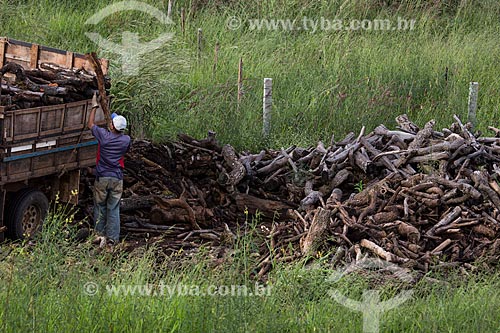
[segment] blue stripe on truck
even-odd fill
[[[79,144],[66,146],[53,149],[30,153],[26,154],[7,157],[3,158],[3,162],[8,162],[22,159],[35,157],[65,151],[88,146],[97,145],[98,142],[94,140],[94,141],[85,142]]]

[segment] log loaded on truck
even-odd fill
[[[49,200],[54,200],[58,196],[61,201],[77,203],[78,198],[74,191],[79,189],[81,169],[95,165],[96,159],[97,142],[86,126],[91,107],[91,100],[97,86],[97,80],[92,65],[85,55],[6,38],[0,38],[0,185],[0,242],[4,240],[4,234],[11,238],[19,238],[28,237],[40,229],[49,207]],[[96,124],[105,124],[103,111],[99,109],[96,115]],[[102,70],[106,75],[109,63],[104,59],[99,59]]]

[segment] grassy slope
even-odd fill
[[[145,124],[145,135],[159,139],[172,136],[181,131],[203,137],[208,129],[216,130],[220,139],[242,148],[255,149],[265,144],[274,147],[294,144],[309,145],[320,139],[328,141],[334,132],[337,138],[350,131],[358,131],[363,124],[371,128],[381,123],[393,127],[396,114],[407,113],[420,125],[434,117],[439,127],[450,125],[454,113],[466,118],[468,86],[470,81],[480,82],[479,117],[481,130],[494,123],[500,103],[499,61],[500,45],[497,40],[500,30],[500,5],[497,1],[487,0],[475,2],[465,1],[459,6],[451,0],[432,6],[423,1],[391,1],[391,7],[379,4],[367,5],[365,1],[251,1],[247,2],[227,1],[231,5],[200,9],[191,17],[191,1],[175,1],[173,20],[175,24],[169,28],[175,33],[175,41],[144,59],[141,79],[122,75],[116,55],[100,52],[114,60],[112,74],[115,81],[116,108],[125,112],[136,126],[136,134],[140,135],[138,124]],[[84,24],[85,20],[110,1],[88,1],[74,9],[70,1],[4,1],[4,6],[13,6],[0,14],[0,34],[84,53],[96,48],[83,32],[95,31],[118,42],[123,30],[137,31],[145,40],[156,38],[165,28],[147,15],[136,12],[119,13],[107,18],[95,27]],[[247,24],[234,31],[226,28],[226,19],[232,15],[244,20],[263,17],[301,20],[305,16],[313,19],[328,18],[363,19],[403,17],[417,21],[414,31],[356,32],[336,31],[250,31]],[[261,137],[262,79],[271,76],[274,80],[274,108],[272,137],[265,143]],[[237,63],[241,56],[244,62],[244,96],[238,112],[236,104]],[[204,40],[201,61],[196,58],[196,30],[203,28]],[[180,30],[180,7],[187,7],[188,17],[185,36]],[[221,45],[217,72],[213,74],[213,50],[217,42]],[[148,1],[164,11],[166,1]],[[448,67],[448,81],[443,77]]]
[[[333,132],[338,137],[351,130],[358,131],[362,124],[372,127],[382,122],[392,126],[395,115],[406,112],[421,125],[433,116],[441,127],[450,123],[453,112],[465,117],[468,81],[480,81],[480,127],[494,123],[499,107],[499,22],[500,6],[497,1],[463,1],[464,7],[428,7],[425,1],[404,1],[400,8],[364,5],[364,1],[335,2],[323,1],[275,0],[261,3],[254,1],[200,11],[187,22],[186,36],[175,24],[176,41],[144,60],[143,79],[123,77],[115,60],[112,71],[116,104],[135,124],[146,123],[146,134],[159,138],[170,137],[181,130],[202,137],[208,129],[215,129],[223,142],[230,142],[240,147],[254,149],[265,144],[276,147],[292,144],[309,145],[319,139],[328,140]],[[86,247],[74,251],[74,245],[49,239],[46,246],[18,249],[14,259],[0,262],[0,330],[9,332],[30,331],[121,331],[218,331],[338,331],[359,332],[362,328],[361,316],[338,305],[328,296],[324,270],[304,270],[300,265],[275,270],[271,278],[273,293],[267,298],[187,297],[161,298],[137,297],[121,298],[104,295],[89,297],[82,292],[84,282],[137,284],[159,282],[149,268],[153,265],[148,257],[132,261],[112,260],[106,256],[96,256]],[[499,330],[499,278],[495,275],[481,275],[466,282],[452,282],[450,287],[419,286],[413,300],[383,316],[381,331],[388,332],[478,332],[495,332]],[[140,32],[142,36],[154,37],[163,32],[158,24],[147,24],[147,16],[130,13],[114,15],[94,29],[84,26],[85,20],[110,1],[86,1],[74,10],[74,1],[0,1],[0,35],[81,52],[96,48],[84,35],[84,31],[97,31],[116,40],[123,29]],[[234,15],[246,18],[260,17],[272,18],[329,17],[364,18],[400,16],[417,19],[417,29],[412,32],[329,32],[310,34],[305,32],[229,31],[224,26],[227,17]],[[206,269],[202,263],[183,270],[168,270],[163,279],[188,284],[227,284],[248,282],[239,265],[219,272]],[[274,78],[274,134],[268,143],[260,138],[262,77]],[[238,114],[236,107],[236,84],[237,64],[240,57],[244,60],[245,94]],[[204,30],[205,41],[201,62],[196,60],[196,33],[198,26]],[[212,75],[213,49],[217,40],[221,46],[217,74]],[[366,284],[346,283],[345,288],[358,297]],[[190,4],[180,0],[176,2],[174,20],[178,23],[179,8]],[[443,80],[446,66],[449,70],[449,82]]]
[[[125,256],[110,255],[106,252],[96,253],[95,247],[88,244],[76,244],[61,237],[60,223],[64,220],[56,218],[45,230],[36,246],[16,246],[7,260],[0,261],[0,331],[5,332],[154,332],[362,332],[362,315],[337,304],[327,293],[334,288],[353,300],[360,300],[364,289],[380,289],[381,300],[392,298],[399,290],[389,285],[382,289],[369,284],[370,280],[350,275],[335,284],[326,281],[332,272],[325,258],[307,267],[300,263],[279,265],[270,274],[268,284],[270,291],[262,296],[243,297],[229,296],[193,296],[196,286],[205,291],[211,286],[247,285],[252,292],[254,284],[248,277],[247,269],[256,263],[244,253],[250,253],[254,244],[251,237],[243,238],[236,246],[232,261],[215,267],[207,259],[208,253],[201,253],[183,265],[174,265],[175,255],[164,263],[148,249]],[[500,317],[498,310],[500,303],[500,279],[497,272],[472,276],[466,282],[453,273],[442,283],[419,282],[413,289],[413,297],[401,306],[383,314],[380,323],[380,332],[498,332]],[[155,285],[158,294],[161,283],[172,288],[184,286],[180,294],[169,297],[167,288],[164,295],[147,296],[137,293],[131,296],[107,294],[106,285],[126,285],[130,286]],[[92,296],[85,293],[85,286],[90,282],[99,287],[98,292]]]

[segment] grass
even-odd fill
[[[83,53],[97,49],[84,32],[96,32],[118,43],[124,30],[138,32],[146,42],[166,31],[175,32],[175,39],[143,58],[139,76],[124,76],[118,56],[99,49],[99,54],[110,58],[115,109],[131,119],[133,136],[152,138],[159,141],[174,138],[179,131],[203,138],[208,130],[215,130],[220,141],[248,150],[293,145],[314,145],[318,139],[328,143],[332,134],[338,138],[365,125],[370,129],[381,123],[392,126],[397,115],[406,113],[421,126],[433,117],[439,128],[449,125],[454,113],[466,119],[469,81],[479,81],[479,130],[495,124],[500,104],[499,61],[500,3],[494,0],[429,2],[417,0],[371,1],[315,1],[293,0],[248,1],[220,0],[176,0],[174,6],[173,25],[166,28],[144,13],[131,11],[113,14],[96,26],[84,25],[87,18],[114,1],[98,1],[0,0],[0,35]],[[78,331],[265,332],[269,331],[312,332],[334,331],[357,332],[362,331],[362,316],[334,302],[327,292],[333,286],[324,281],[333,270],[318,260],[313,266],[302,263],[275,267],[269,277],[270,295],[262,297],[208,297],[175,295],[171,297],[116,296],[105,293],[106,285],[168,284],[207,287],[211,285],[254,285],[251,275],[253,243],[251,239],[237,243],[233,261],[215,267],[201,255],[192,261],[176,265],[174,258],[158,258],[153,248],[122,256],[98,253],[91,245],[72,241],[72,230],[63,223],[62,212],[49,219],[41,238],[34,244],[6,244],[1,247],[0,258],[12,250],[8,257],[0,261],[0,331]],[[448,282],[441,284],[418,283],[414,290],[414,297],[400,307],[382,315],[381,332],[499,332],[500,280],[497,272],[483,272],[463,279],[453,273],[440,278]],[[416,25],[413,31],[291,31],[251,30],[247,20],[256,18],[299,19],[303,18],[396,19],[416,19]],[[262,84],[265,77],[273,77],[273,112],[271,137],[264,139],[261,134]],[[334,286],[351,297],[360,300],[369,283],[361,277],[354,276]],[[242,104],[237,105],[237,68],[240,57],[244,60]],[[235,16],[243,21],[241,29],[231,30],[226,27],[226,19]],[[86,295],[84,287],[87,282],[95,283],[101,292],[94,296]],[[182,7],[186,9],[186,31],[180,29],[180,12]],[[165,12],[168,1],[145,0]],[[197,29],[203,30],[203,45],[198,58]],[[214,72],[214,49],[217,42],[220,46],[217,66]],[[396,290],[386,287],[384,297],[393,296]]]
[[[160,256],[154,247],[142,248],[127,254],[99,252],[89,243],[77,243],[69,237],[61,237],[61,232],[71,236],[71,231],[62,215],[56,215],[48,218],[45,229],[35,243],[20,245],[11,244],[2,246],[2,255],[9,247],[12,252],[0,262],[0,324],[2,332],[42,331],[47,332],[73,331],[116,332],[160,331],[165,332],[262,332],[276,331],[299,332],[360,332],[363,328],[362,313],[352,311],[335,302],[327,293],[333,288],[354,300],[360,300],[364,290],[373,289],[380,290],[381,300],[389,300],[400,291],[401,285],[373,280],[371,276],[351,274],[334,283],[327,281],[333,271],[326,260],[316,260],[311,263],[277,264],[269,276],[267,283],[257,289],[247,270],[251,263],[249,254],[254,246],[252,235],[242,239],[235,245],[233,259],[218,265],[213,264],[206,249],[193,256],[191,261],[178,261],[175,254],[168,257]],[[464,279],[456,273],[449,273],[443,283],[429,283],[424,279],[412,288],[414,296],[399,307],[381,314],[380,332],[497,332],[499,328],[500,280],[498,273],[484,272]],[[219,290],[214,288],[233,285],[246,285],[249,291],[258,292],[258,296],[237,297],[228,295],[201,296],[197,293]],[[147,284],[153,289],[145,289]],[[220,289],[222,294],[228,290]]]
[[[0,15],[0,30],[2,35],[81,52],[95,50],[96,46],[85,36],[85,32],[96,32],[117,42],[125,30],[137,32],[145,42],[167,31],[174,32],[174,40],[155,52],[143,58],[140,77],[123,76],[118,56],[99,50],[100,54],[112,59],[111,74],[114,80],[115,108],[131,118],[136,136],[152,137],[157,140],[171,139],[180,131],[202,138],[210,130],[215,130],[220,140],[240,148],[256,150],[264,146],[311,145],[320,140],[328,141],[333,133],[338,138],[365,125],[370,129],[381,123],[394,127],[394,117],[404,112],[420,125],[435,117],[438,128],[450,125],[454,113],[466,119],[469,81],[480,82],[479,105],[479,128],[485,132],[487,125],[494,124],[500,103],[498,70],[500,65],[497,59],[500,49],[497,39],[500,29],[500,4],[494,0],[429,2],[413,0],[377,2],[353,1],[301,1],[297,0],[255,1],[174,1],[173,24],[166,27],[144,13],[136,11],[121,12],[108,17],[96,26],[85,25],[86,19],[113,1],[80,2],[76,8],[71,1],[3,1],[4,9]],[[251,30],[248,20],[258,18],[302,20],[304,16],[312,20],[343,18],[347,19],[415,19],[414,30],[392,31],[315,31]],[[266,141],[262,136],[262,89],[264,76],[273,78],[273,115],[271,136]],[[237,67],[240,56],[243,60],[244,95],[238,108],[237,102]],[[242,20],[241,29],[231,30],[226,27],[227,19],[234,16]],[[197,54],[197,28],[203,30],[203,44],[199,60]],[[186,8],[186,31],[182,32],[180,22],[180,8]],[[217,42],[220,46],[217,67],[214,73],[214,49]],[[166,2],[147,1],[166,13]]]

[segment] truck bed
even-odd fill
[[[86,126],[91,107],[91,99],[77,102],[17,110],[8,110],[0,105],[0,186],[11,183],[49,175],[62,174],[66,171],[94,165],[97,147],[97,143],[91,133]],[[53,63],[66,68],[84,68],[89,71],[93,70],[84,55],[0,37],[0,68],[8,62],[15,62],[27,69],[37,68],[41,62]],[[105,124],[103,112],[99,109],[96,115],[96,123]],[[103,71],[107,72],[108,64],[107,60],[101,59]]]

